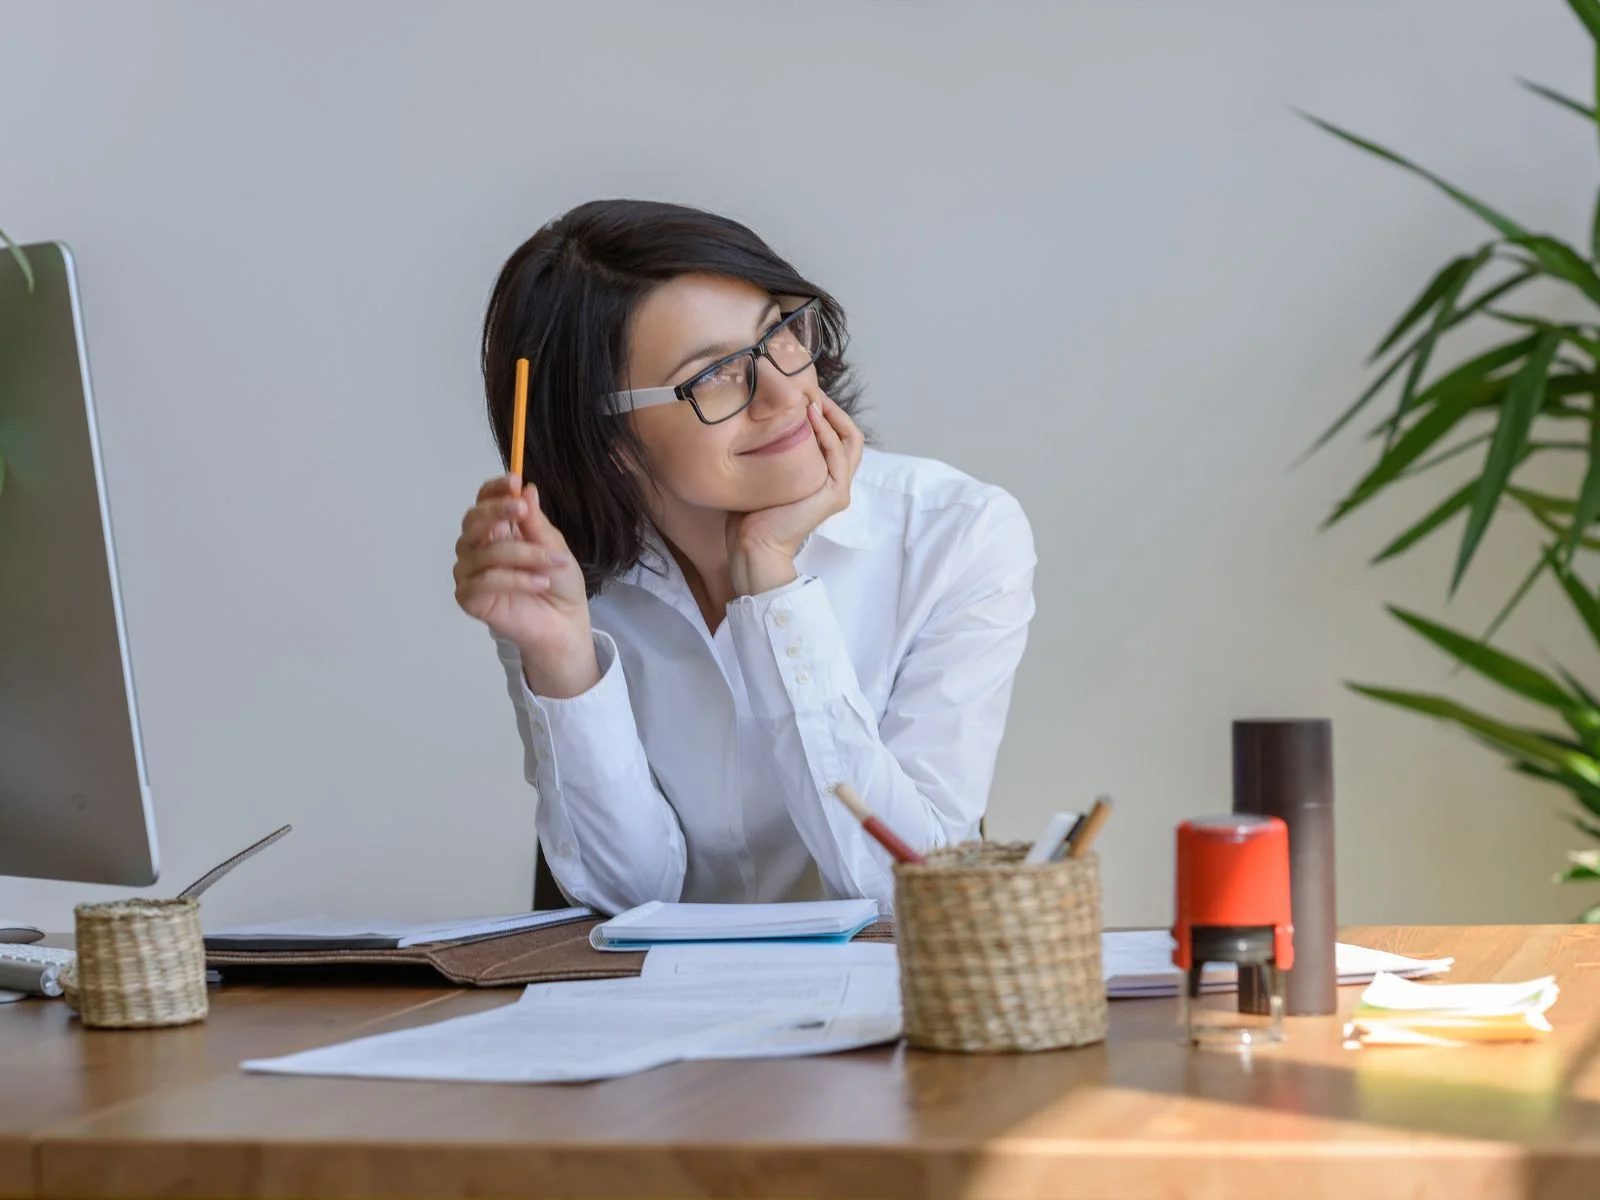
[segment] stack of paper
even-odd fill
[[[1182,972],[1172,964],[1173,940],[1165,930],[1112,932],[1102,934],[1102,960],[1108,998],[1121,999],[1176,996]],[[1445,972],[1453,965],[1453,958],[1418,960],[1387,952],[1340,943],[1336,947],[1336,968],[1339,985],[1365,983],[1381,972],[1407,977]],[[1229,992],[1237,988],[1237,968],[1222,964],[1212,964],[1202,973],[1202,992]]]
[[[1365,990],[1345,1032],[1351,1045],[1408,1045],[1451,1046],[1471,1043],[1538,1040],[1552,1030],[1544,1014],[1556,1001],[1559,990],[1552,976],[1510,984],[1422,984],[1380,973]]]
[[[846,942],[878,918],[878,908],[872,899],[760,904],[670,903],[652,901],[621,914],[593,929],[590,944],[600,950],[641,950],[658,943],[786,939],[801,939]]]
[[[271,1059],[244,1062],[244,1070],[270,1073],[485,1082],[580,1082],[624,1075],[682,1060],[803,1055],[835,1052],[898,1039],[901,1031],[898,972],[893,944],[862,943],[841,945],[686,945],[650,950],[641,978],[532,985],[517,1002],[489,1012]]]

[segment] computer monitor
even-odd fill
[[[0,875],[137,886],[152,884],[159,874],[156,838],[139,725],[73,257],[62,243],[23,246],[34,276],[31,291],[20,263],[0,248],[0,498]]]

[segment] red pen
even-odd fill
[[[839,783],[834,786],[834,793],[852,812],[861,823],[866,832],[878,841],[899,862],[909,864],[922,864],[925,860],[882,822],[871,810],[859,794],[849,784]]]

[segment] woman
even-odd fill
[[[507,475],[486,482],[463,520],[455,570],[457,602],[495,634],[539,804],[537,837],[561,890],[574,901],[613,914],[649,900],[758,901],[867,896],[892,909],[891,861],[830,791],[846,781],[911,845],[924,849],[976,837],[1031,616],[1034,551],[1027,519],[1011,496],[938,463],[864,449],[844,358],[844,312],[743,225],[690,208],[647,201],[587,203],[541,229],[504,264],[490,300],[481,348],[490,423],[508,462],[516,359],[530,359],[524,485]]]

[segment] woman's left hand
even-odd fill
[[[851,485],[862,458],[864,435],[848,414],[824,395],[808,406],[808,415],[829,472],[826,481],[817,491],[793,503],[743,514],[730,514],[727,530],[730,568],[736,593],[752,596],[787,584],[797,577],[793,560],[803,542],[825,519],[848,508]]]

